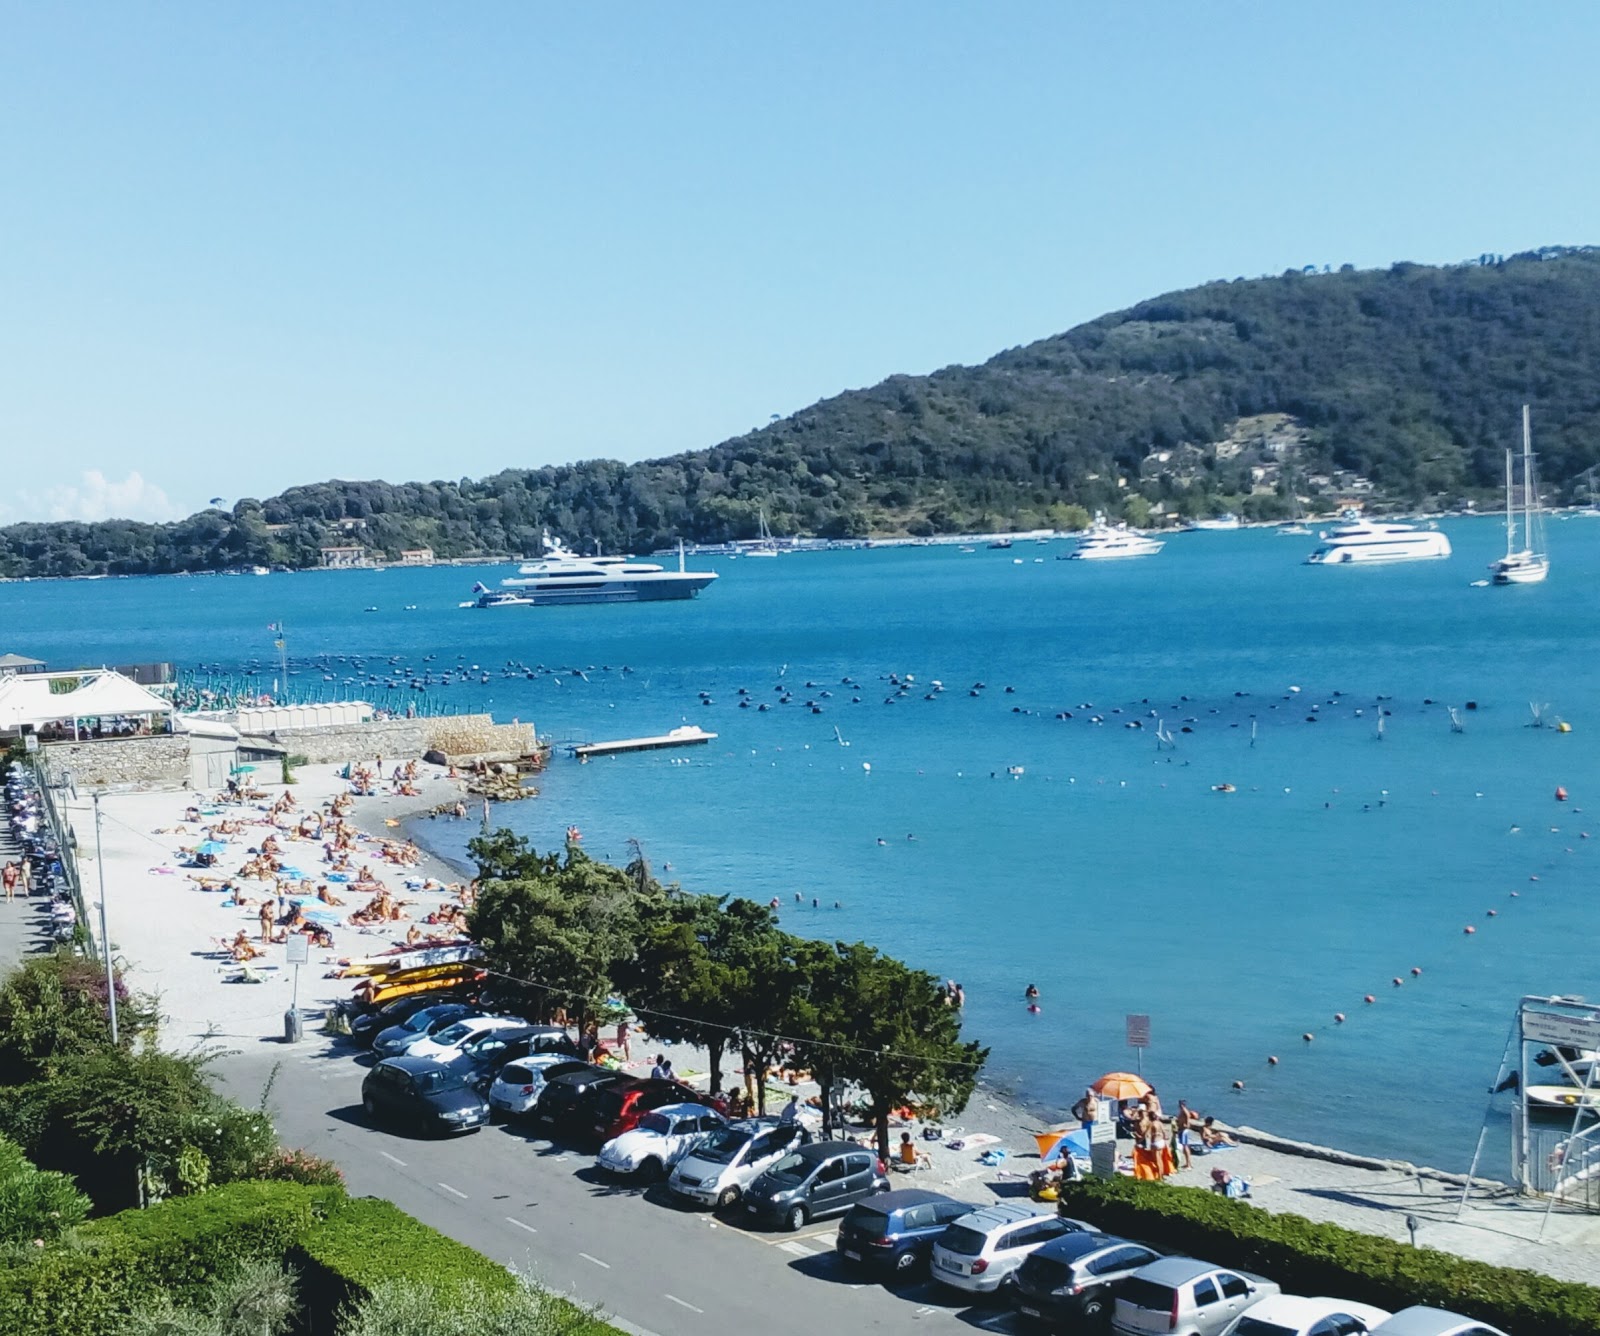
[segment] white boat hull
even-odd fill
[[[1134,548],[1100,549],[1078,549],[1067,555],[1068,560],[1122,560],[1157,555],[1164,545],[1158,541]]]
[[[1490,569],[1493,573],[1492,580],[1495,585],[1532,584],[1543,582],[1549,573],[1548,561],[1542,558],[1528,556],[1507,558],[1493,564]]]
[[[1418,534],[1417,541],[1338,545],[1319,550],[1307,558],[1307,564],[1328,565],[1372,565],[1414,561],[1444,559],[1451,556],[1451,548],[1447,538],[1441,533]]]

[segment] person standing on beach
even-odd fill
[[[260,940],[264,943],[270,943],[272,939],[274,923],[274,915],[272,903],[270,897],[264,897],[259,910]]]
[[[32,872],[32,866],[31,859],[25,855],[20,859],[20,869],[19,886],[21,894],[26,898],[31,894]]]
[[[0,879],[3,883],[6,902],[11,902],[14,898],[15,891],[19,880],[20,874],[18,863],[14,860],[5,864],[3,872],[0,872]]]
[[[630,1026],[628,1020],[624,1019],[617,1022],[615,1034],[615,1050],[620,1053],[624,1061],[631,1061],[631,1055],[629,1043]]]
[[[1182,1157],[1182,1168],[1187,1169],[1192,1168],[1191,1136],[1198,1124],[1198,1119],[1183,1099],[1179,1099],[1174,1125],[1178,1149]]]

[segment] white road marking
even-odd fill
[[[677,1297],[669,1293],[663,1292],[663,1297],[697,1314],[703,1314],[704,1310]]]
[[[438,1186],[458,1197],[463,1200],[467,1199],[469,1195],[452,1186],[441,1181]]]
[[[579,1252],[579,1256],[604,1269],[611,1269],[610,1264],[587,1253]]]
[[[506,1219],[512,1225],[531,1233],[537,1232],[536,1228],[516,1218],[507,1216]]]
[[[381,1155],[396,1165],[402,1167],[406,1167],[406,1162],[391,1154],[385,1151],[379,1151]]]
[[[784,1240],[777,1245],[780,1249],[790,1254],[805,1257],[813,1255],[811,1250],[799,1243],[791,1240]]]

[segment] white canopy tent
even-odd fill
[[[67,674],[26,674],[0,679],[0,732],[20,732],[49,724],[70,722],[76,737],[81,719],[170,716],[175,707],[168,701],[109,669]],[[74,688],[64,691],[52,684],[76,681]]]

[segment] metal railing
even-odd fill
[[[81,878],[76,859],[76,843],[73,829],[63,813],[58,790],[70,787],[70,775],[56,780],[42,752],[30,757],[38,781],[45,816],[59,852],[60,874],[67,886],[76,915],[76,922],[84,928],[85,952],[95,960],[102,959],[87,913]]]

